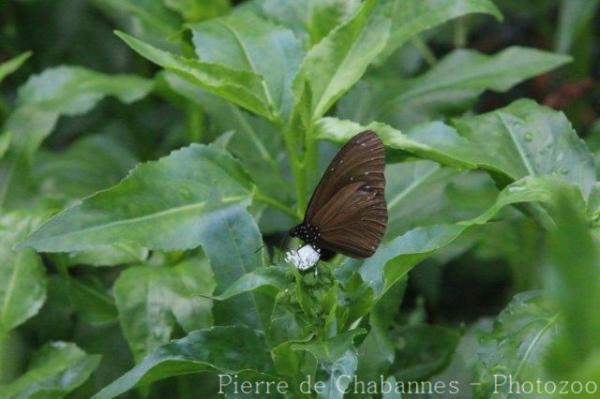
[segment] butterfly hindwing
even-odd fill
[[[364,182],[345,186],[345,187],[336,194],[316,217],[314,223],[319,227],[320,235],[318,243],[319,247],[342,253],[349,256],[362,258],[371,256],[379,245],[387,224],[387,212],[384,199],[375,190],[365,190]]]

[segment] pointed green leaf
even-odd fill
[[[287,279],[286,275],[288,269],[283,267],[271,266],[269,267],[260,267],[249,273],[245,274],[231,285],[220,295],[213,297],[213,299],[220,300],[225,300],[243,293],[250,292],[261,288],[270,287],[278,289],[278,291],[286,287]]]
[[[62,66],[45,70],[40,75],[34,75],[20,88],[17,103],[18,107],[9,117],[4,126],[4,130],[12,136],[11,144],[7,154],[0,162],[0,206],[9,206],[20,205],[31,200],[31,178],[29,172],[31,157],[43,141],[51,132],[61,115],[74,116],[87,112],[106,96],[113,96],[126,103],[137,101],[148,93],[152,88],[152,82],[135,76],[121,75],[108,75],[78,67]]]
[[[219,296],[245,275],[254,271],[263,265],[263,243],[261,234],[255,222],[247,211],[240,206],[226,208],[211,217],[211,222],[200,235],[203,248],[210,261],[217,285],[215,292]],[[266,331],[269,324],[273,299],[256,291],[242,294],[214,304],[215,325],[246,325],[257,330]]]
[[[77,312],[79,317],[93,325],[100,325],[117,321],[117,309],[113,299],[107,290],[98,279],[88,278],[67,278],[70,301]]]
[[[111,244],[133,242],[151,249],[172,250],[194,248],[201,244],[201,236],[223,212],[237,204],[249,204],[253,189],[247,176],[233,158],[223,151],[210,146],[193,144],[188,147],[178,150],[159,160],[139,165],[119,184],[84,200],[54,217],[35,232],[19,246],[31,247],[43,252],[65,252],[92,249]]]
[[[292,344],[292,349],[298,351],[305,351],[311,353],[318,361],[327,376],[322,380],[324,384],[322,389],[315,389],[319,398],[329,398],[340,399],[344,396],[344,392],[348,387],[352,381],[357,367],[357,354],[353,344],[354,339],[358,336],[366,334],[364,329],[354,329],[326,340]]]
[[[210,371],[224,373],[237,374],[246,370],[256,370],[254,374],[269,373],[272,369],[272,364],[262,337],[250,329],[241,326],[231,327],[214,327],[210,329],[195,331],[183,338],[176,340],[157,349],[143,359],[138,365],[96,394],[92,399],[108,399],[113,398],[137,386],[142,386],[172,376]]]
[[[0,134],[0,159],[4,157],[5,153],[8,151],[11,141],[11,135],[8,131],[4,133]]]
[[[292,83],[303,57],[303,48],[291,31],[261,18],[252,12],[240,11],[226,16],[191,25],[192,39],[198,59],[202,62],[222,65],[235,70],[245,71],[261,77],[264,81],[263,86],[263,97],[267,100],[267,107],[285,118],[289,111],[293,100],[291,91]]]
[[[87,266],[113,266],[130,264],[143,262],[148,258],[149,250],[133,242],[127,243],[118,243],[110,245],[102,245],[89,250],[69,252],[68,254],[56,254],[56,256],[61,257],[61,261],[66,266],[86,265]]]
[[[15,71],[31,56],[32,52],[26,52],[19,55],[1,64],[0,65],[0,83],[10,74]]]
[[[207,261],[201,258],[190,258],[172,267],[152,267],[147,265],[130,268],[123,272],[115,283],[114,292],[121,325],[135,358],[139,359],[169,341],[177,322],[186,332],[212,326],[212,302],[208,299],[200,297],[199,294],[210,295],[215,287],[214,277]]]
[[[583,141],[579,138],[564,114],[539,105],[530,100],[517,100],[507,107],[480,115],[464,117],[454,121],[455,129],[441,122],[434,122],[418,125],[405,134],[387,125],[375,122],[365,127],[350,121],[333,118],[322,118],[317,125],[317,136],[335,141],[345,141],[361,130],[372,129],[380,135],[385,145],[390,148],[402,150],[445,164],[465,168],[473,168],[478,167],[502,173],[514,180],[527,176],[557,175],[578,185],[584,195],[588,195],[595,180],[594,157]]]
[[[592,370],[597,369],[600,350],[600,337],[597,332],[600,327],[600,316],[597,311],[600,304],[600,254],[597,237],[589,226],[584,207],[568,194],[563,192],[552,212],[556,225],[549,235],[548,249],[549,261],[544,271],[546,292],[551,302],[560,312],[561,335],[554,344],[547,360],[547,367],[552,376],[569,379],[587,375]]]
[[[65,200],[78,199],[111,186],[118,183],[138,162],[135,156],[121,144],[107,136],[101,135],[85,136],[70,145],[67,150],[60,152],[43,151],[36,155],[35,163],[32,168],[32,175],[40,184],[43,194],[57,198],[66,197]]]
[[[138,100],[148,94],[153,85],[151,81],[131,75],[110,75],[100,73],[80,67],[61,66],[54,68],[48,69],[38,75],[33,75],[19,90],[17,101],[18,107],[6,122],[5,129],[13,134],[13,145],[19,149],[23,149],[30,155],[53,128],[56,121],[60,115],[74,116],[89,112],[103,97],[112,96],[125,103],[130,103]]]
[[[571,48],[581,38],[580,36],[584,33],[591,22],[593,23],[596,9],[600,4],[600,0],[564,0],[560,2],[558,29],[556,29],[555,46],[556,51],[562,53],[566,53],[570,52]]]
[[[344,24],[339,26],[335,29],[308,52],[302,64],[294,85],[297,101],[302,97],[305,81],[309,85],[313,100],[312,115],[314,119],[321,117],[336,101],[360,79],[369,65],[384,47],[389,33],[390,23],[389,17],[385,15],[387,8],[387,3],[379,3],[373,0],[364,2],[354,16]]]
[[[229,12],[231,5],[229,0],[204,0],[200,1],[196,0],[163,0],[165,6],[181,14],[181,15],[186,21],[195,22],[218,17]]]
[[[360,1],[356,0],[265,0],[262,5],[263,12],[269,17],[286,26],[293,30],[297,36],[305,38],[309,42],[309,46],[317,43],[329,34],[332,30],[352,17],[360,5]]]
[[[41,217],[26,214],[22,212],[5,213],[0,219],[0,341],[7,332],[21,324],[28,319],[38,313],[46,298],[46,276],[40,257],[32,249],[14,250],[13,246],[27,235],[29,231],[40,223]]]
[[[355,338],[366,333],[365,329],[354,329],[325,340],[315,340],[304,343],[296,343],[292,345],[292,349],[297,350],[301,350],[309,352],[318,360],[324,362],[332,362],[344,355],[347,350],[353,347],[353,343]]]
[[[485,55],[472,50],[459,49],[452,52],[437,63],[427,72],[415,78],[404,80],[396,78],[377,78],[369,79],[349,93],[340,102],[338,113],[340,117],[362,123],[367,123],[374,120],[386,123],[400,129],[405,129],[418,123],[425,122],[464,112],[473,105],[477,98],[484,90],[505,91],[524,80],[558,67],[568,62],[570,58],[566,56],[523,47],[510,47],[492,55]]]
[[[4,398],[46,398],[59,399],[64,397],[88,379],[91,374],[97,367],[100,362],[100,355],[88,355],[73,343],[59,342],[53,342],[42,347],[34,356],[27,372],[11,383],[0,387],[0,396]]]
[[[175,48],[177,47],[173,42],[172,38],[181,28],[181,21],[178,15],[167,7],[164,0],[94,0],[95,5],[115,20],[117,24],[127,31],[134,32],[145,40],[147,40],[157,45],[162,45]]]
[[[586,198],[596,179],[593,155],[583,140],[581,140],[564,114],[539,105],[529,100],[519,100],[506,107],[499,110],[480,115],[458,119],[455,125],[461,136],[467,140],[486,157],[485,166],[501,171],[515,180],[525,176],[557,175],[578,186]]]
[[[460,338],[460,335],[455,331],[449,328],[425,324],[412,325],[404,326],[394,334],[394,342],[403,342],[404,344],[397,351],[395,355],[395,360],[390,372],[400,381],[417,381],[426,379],[431,376],[440,371],[449,363]]]
[[[558,313],[539,292],[527,292],[516,296],[495,320],[493,330],[488,333],[480,335],[479,362],[476,379],[479,384],[475,389],[477,397],[489,397],[493,394],[504,396],[508,394],[510,389],[509,384],[500,377],[495,383],[495,376],[511,376],[515,384],[525,381],[535,381],[543,375],[543,360],[550,343],[556,338],[558,332],[557,325]]]
[[[493,205],[477,217],[454,224],[442,224],[415,228],[407,233],[381,245],[377,252],[371,257],[362,262],[358,271],[366,285],[373,289],[378,298],[382,295],[400,279],[406,275],[417,263],[431,255],[435,251],[446,246],[455,240],[469,227],[486,223],[503,208],[512,204],[527,202],[538,202],[547,206],[555,203],[557,192],[561,190],[567,190],[571,193],[573,201],[583,208],[583,199],[573,186],[556,177],[529,177],[520,180],[506,187],[500,194]],[[354,267],[352,261],[347,261],[343,267],[350,269]]]
[[[183,77],[192,83],[214,94],[224,98],[248,110],[271,120],[274,119],[272,111],[269,107],[269,101],[264,97],[263,78],[251,72],[237,70],[218,64],[203,63],[198,60],[177,55],[161,50],[133,37],[121,32],[115,32],[121,39],[137,53],[167,70],[175,73]]]
[[[413,228],[430,224],[449,223],[454,223],[477,216],[491,206],[497,197],[498,191],[492,179],[485,173],[481,171],[467,171],[449,167],[445,167],[435,162],[424,160],[417,160],[388,165],[385,172],[388,177],[386,184],[386,196],[389,217],[386,232],[386,237],[396,237]],[[422,201],[426,196],[429,201]]]
[[[433,122],[417,126],[405,134],[400,131],[382,123],[374,122],[366,126],[362,126],[352,121],[326,117],[319,120],[316,127],[318,137],[337,142],[345,142],[357,132],[368,129],[374,130],[382,139],[384,145],[390,148],[406,151],[426,159],[434,160],[442,164],[463,168],[476,168],[479,163],[483,162],[483,157],[467,140],[463,138],[451,127],[441,122]]]
[[[379,375],[388,375],[388,370],[394,361],[396,354],[396,350],[395,346],[396,338],[391,332],[393,323],[403,299],[407,284],[407,279],[403,279],[384,294],[380,300],[375,303],[369,311],[368,315],[370,328],[369,332],[358,348],[358,358],[359,360],[357,374],[360,380],[368,383],[369,380],[376,380]]]
[[[210,118],[216,134],[229,131],[233,132],[232,136],[226,143],[225,147],[241,162],[243,167],[252,177],[260,191],[286,203],[292,203],[291,187],[287,182],[284,173],[287,163],[281,136],[275,125],[261,118],[251,115],[233,104],[200,88],[190,85],[187,81],[172,73],[167,72],[163,75],[168,85],[175,91],[199,106],[207,113]]]
[[[386,44],[382,59],[389,55],[404,44],[412,37],[425,30],[433,28],[449,20],[465,15],[476,13],[481,13],[491,15],[498,19],[501,19],[501,14],[492,1],[488,0],[393,0],[392,4],[392,25],[390,37]]]

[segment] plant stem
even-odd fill
[[[467,42],[467,17],[463,16],[458,18],[455,22],[454,27],[454,36],[453,40],[455,48],[461,48],[466,46]]]
[[[200,142],[202,138],[203,128],[203,123],[204,115],[202,110],[197,105],[190,102],[187,106],[187,118],[188,138],[190,142]]]
[[[305,184],[305,180],[302,162],[298,156],[298,152],[293,130],[290,126],[286,126],[283,131],[283,137],[289,160],[294,180],[296,195],[296,212],[294,212],[294,217],[300,219],[305,206],[304,203]]]
[[[304,133],[304,137],[302,159],[300,160],[299,179],[297,189],[297,194],[298,198],[297,205],[297,212],[301,215],[303,215],[307,206],[307,199],[306,195],[307,191],[307,185],[310,180],[312,180],[312,176],[315,172],[317,168],[317,144],[313,136],[313,129],[311,125]]]
[[[428,45],[418,36],[414,36],[412,40],[413,45],[417,48],[423,58],[430,66],[434,66],[437,62],[437,59],[435,55]]]

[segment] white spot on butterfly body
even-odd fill
[[[285,256],[285,260],[289,263],[293,264],[296,268],[302,271],[308,270],[316,265],[320,258],[320,252],[311,245],[308,244],[303,246],[297,250],[291,250],[287,252]]]

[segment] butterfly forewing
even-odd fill
[[[309,202],[304,221],[309,221],[314,215],[316,211],[322,207],[344,186],[354,181],[362,181],[383,192],[385,184],[383,171],[385,164],[383,143],[373,131],[365,131],[356,135],[340,149],[325,171]]]
[[[378,246],[384,234],[388,218],[384,192],[385,188],[384,165],[384,147],[378,136],[373,131],[365,131],[352,138],[338,153],[326,170],[309,203],[304,223],[318,228],[320,235],[317,245],[323,249],[361,258],[371,256]]]

